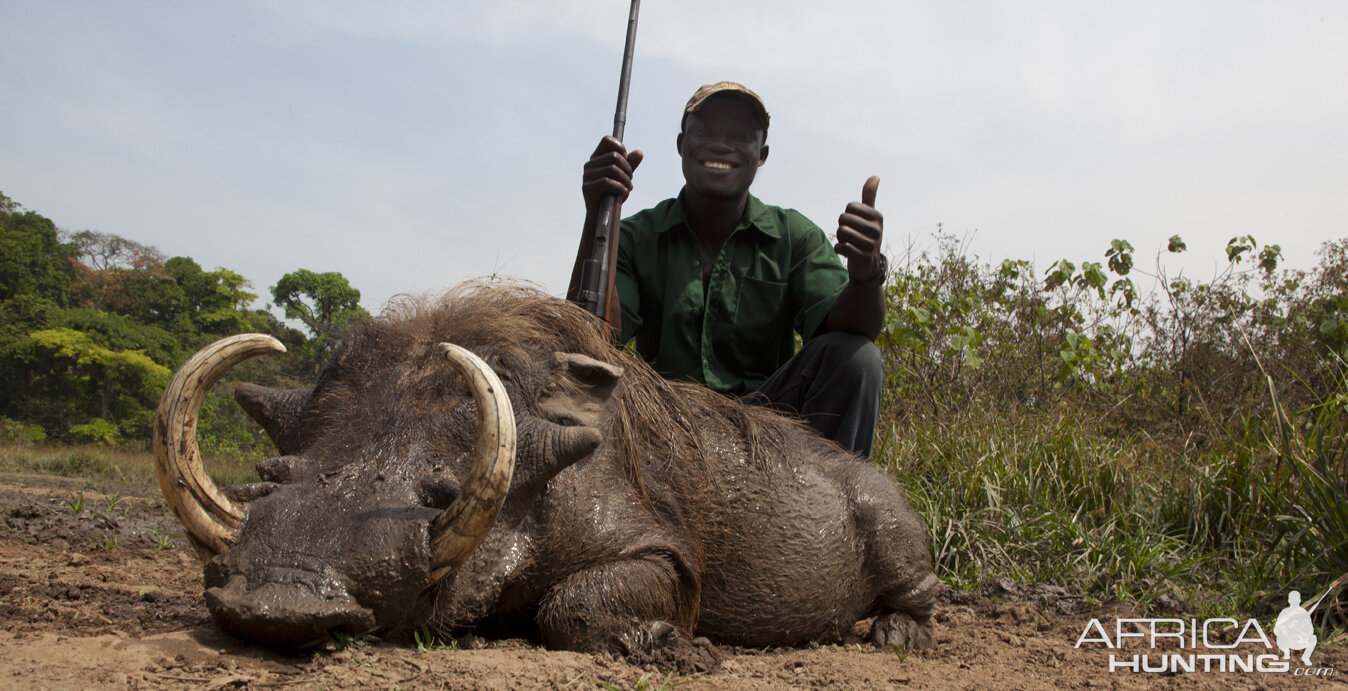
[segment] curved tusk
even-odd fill
[[[205,559],[225,551],[236,539],[246,514],[243,508],[223,495],[205,471],[196,441],[196,427],[202,402],[214,383],[233,366],[242,361],[261,354],[285,352],[285,348],[276,338],[261,334],[243,334],[219,340],[203,348],[191,357],[173,376],[161,397],[156,414],[153,443],[157,474],[161,489],[170,508],[199,546],[198,553]]]
[[[512,407],[501,382],[487,364],[471,352],[453,344],[441,343],[437,349],[467,379],[477,407],[479,428],[474,465],[460,493],[448,508],[434,520],[431,526],[431,576],[433,584],[449,575],[463,563],[483,539],[505,500],[514,470],[516,443],[516,429]]]

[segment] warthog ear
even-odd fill
[[[278,389],[240,382],[235,388],[234,393],[236,400],[249,416],[262,426],[282,454],[291,454],[303,447],[304,435],[298,420],[309,402],[312,389]]]
[[[581,354],[559,352],[554,354],[554,376],[540,398],[540,409],[544,417],[556,423],[566,425],[582,425],[602,430],[606,427],[605,422],[620,399],[622,368],[602,362]]]

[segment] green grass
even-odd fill
[[[877,462],[889,468],[931,530],[937,574],[950,586],[969,590],[989,579],[1006,577],[1025,583],[1054,583],[1085,593],[1097,602],[1118,599],[1149,605],[1163,595],[1180,598],[1195,614],[1267,616],[1291,588],[1317,593],[1348,568],[1348,503],[1345,499],[1345,471],[1348,467],[1345,400],[1343,396],[1294,425],[1286,421],[1276,428],[1298,436],[1275,444],[1265,432],[1274,426],[1251,420],[1233,437],[1204,451],[1143,438],[1124,438],[1084,421],[1076,411],[980,410],[902,429],[891,426],[877,441]],[[1326,618],[1344,625],[1341,615]]]

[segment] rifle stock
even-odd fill
[[[617,294],[615,281],[618,252],[618,234],[621,215],[621,204],[616,197],[606,196],[603,201],[593,232],[593,251],[590,259],[586,260],[582,266],[580,289],[576,302],[583,308],[604,320],[609,338],[616,343],[621,336],[620,303]]]

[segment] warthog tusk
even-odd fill
[[[505,500],[514,470],[516,446],[516,427],[512,407],[500,380],[486,363],[467,349],[448,343],[441,343],[437,349],[468,381],[478,414],[478,435],[473,467],[459,494],[447,509],[431,523],[431,578],[433,584],[454,572],[482,541]]]
[[[207,559],[228,549],[236,540],[246,514],[243,508],[223,495],[205,471],[196,440],[196,427],[202,402],[215,382],[232,367],[242,361],[261,354],[285,352],[285,348],[276,338],[261,334],[243,334],[219,340],[203,348],[191,357],[173,376],[161,397],[156,414],[153,443],[157,474],[162,492],[172,511],[194,540],[199,556]]]

